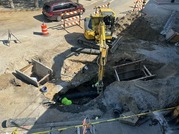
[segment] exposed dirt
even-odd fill
[[[56,121],[82,120],[87,116],[92,119],[99,117],[111,117],[113,108],[118,104],[125,111],[131,110],[135,113],[138,113],[144,110],[151,110],[178,105],[179,103],[179,94],[178,90],[179,86],[179,48],[158,40],[159,32],[151,27],[150,23],[146,17],[140,14],[132,13],[118,20],[116,33],[125,37],[114,54],[109,54],[108,61],[104,78],[105,89],[104,94],[102,94],[96,98],[92,98],[88,100],[80,100],[86,103],[76,101],[72,106],[64,106],[59,103],[50,106],[42,105],[43,101],[47,101],[37,88],[22,82],[20,87],[18,86],[14,86],[11,81],[16,77],[12,73],[14,70],[19,69],[26,65],[32,58],[39,60],[44,64],[52,68],[54,72],[54,82],[59,90],[63,85],[67,90],[72,89],[93,78],[95,84],[97,76],[97,71],[98,67],[96,63],[96,56],[82,54],[68,58],[67,57],[70,53],[69,47],[74,46],[79,46],[76,41],[77,38],[82,35],[83,29],[77,26],[67,29],[67,31],[61,30],[57,22],[51,23],[47,22],[50,35],[46,37],[32,34],[35,32],[39,32],[42,19],[40,15],[40,11],[33,11],[35,12],[2,13],[5,17],[1,19],[0,24],[3,26],[0,32],[1,37],[0,50],[1,48],[0,83],[0,116],[1,114],[0,120],[3,121],[10,118],[38,117],[37,123],[55,122]],[[113,66],[132,61],[138,60],[141,59],[145,59],[144,63],[151,72],[156,75],[155,79],[147,81],[131,81],[119,82],[115,81]],[[12,33],[23,43],[19,44],[13,43],[9,46],[5,46],[2,41],[7,39],[7,28],[12,29]],[[85,65],[89,68],[84,73],[82,70]],[[8,129],[1,129],[3,134]],[[80,33],[74,33],[74,31],[78,31]]]
[[[145,18],[144,14],[136,12],[131,12],[133,13],[128,13],[123,17],[119,19],[117,19],[116,24],[116,31],[118,34],[122,33],[124,34],[125,32],[128,36],[130,35],[136,38],[143,40],[153,41],[158,39],[159,35],[159,32],[150,27],[150,22],[148,22]]]

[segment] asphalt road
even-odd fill
[[[94,12],[94,9],[92,9],[96,6],[99,6],[107,3],[110,2],[110,8],[111,8],[116,12],[117,16],[120,16],[120,13],[131,10],[131,7],[130,7],[133,3],[133,1],[129,0],[100,0],[98,1],[94,2],[96,1],[94,1],[88,5],[86,7],[86,13],[85,11],[84,16],[86,16]]]

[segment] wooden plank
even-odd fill
[[[152,76],[145,76],[140,78],[134,79],[132,80],[142,80],[152,78],[156,76],[154,75],[150,75]]]
[[[44,80],[49,77],[50,74],[45,75],[38,83],[40,84],[43,80]]]
[[[143,68],[142,71],[145,75],[146,77],[147,75],[147,74]]]
[[[58,94],[57,86],[53,83],[48,82],[42,86],[46,86],[47,88],[47,92],[44,93],[44,96],[50,100],[53,101],[54,96],[57,92]]]
[[[118,74],[115,68],[114,70],[118,81],[120,81]]]
[[[30,64],[29,64],[21,69],[19,70],[22,72],[24,72],[31,68],[33,66],[31,62]]]
[[[128,66],[132,64],[138,64],[143,61],[145,60],[139,60],[137,61],[131,62],[119,65],[115,66],[112,67],[114,68],[119,67]]]
[[[144,68],[150,77],[152,75],[145,65],[143,65]]]

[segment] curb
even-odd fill
[[[30,12],[35,11],[41,11],[43,9],[41,8],[34,8],[32,9],[16,9],[4,10],[0,10],[1,13],[10,12],[25,12],[32,11]]]

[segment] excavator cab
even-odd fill
[[[98,27],[101,21],[104,21],[105,25],[105,28],[106,40],[112,40],[112,36],[114,29],[115,13],[109,8],[100,8],[98,13],[95,14],[85,18],[84,21],[84,37],[88,40],[92,40],[99,41],[99,32]]]

